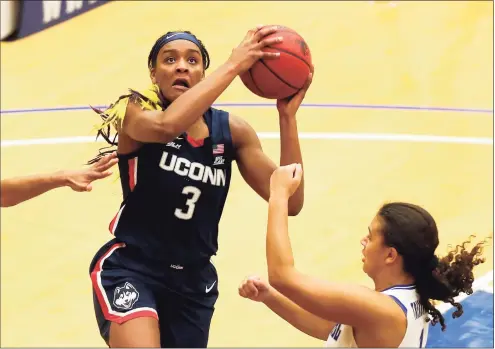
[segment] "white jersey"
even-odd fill
[[[406,315],[407,319],[407,325],[405,335],[399,347],[408,347],[425,348],[429,326],[426,320],[427,313],[419,301],[419,297],[417,293],[414,285],[398,285],[382,291],[382,293],[386,294],[392,297],[402,309]],[[326,347],[357,347],[354,337],[352,327],[348,325],[341,324],[337,324],[332,330],[326,342]]]

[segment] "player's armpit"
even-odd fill
[[[236,152],[236,160],[240,173],[248,185],[259,195],[268,202],[270,192],[270,178],[277,166],[263,151],[260,141],[255,131],[247,122],[240,118],[230,114],[230,125],[233,142]]]
[[[287,268],[278,275],[270,275],[270,284],[284,295],[302,308],[324,319],[338,323],[350,325],[358,330],[364,329],[367,331],[379,328],[385,325],[391,329],[396,326],[403,327],[405,319],[403,312],[391,297],[362,286],[350,284],[326,282],[303,274],[293,268]]]
[[[121,131],[136,141],[146,143],[166,143],[172,140],[180,134],[176,126],[168,122],[162,117],[163,111],[158,111],[144,110],[136,103],[129,102],[127,106],[125,118],[124,118]]]

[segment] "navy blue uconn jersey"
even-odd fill
[[[202,259],[206,259],[215,254],[218,248],[218,226],[229,189],[231,177],[231,164],[234,157],[234,151],[229,124],[229,116],[227,112],[211,108],[203,115],[209,131],[209,136],[200,142],[188,139],[185,133],[166,144],[148,143],[132,154],[119,155],[119,167],[124,199],[117,214],[110,224],[109,230],[120,241],[124,242],[130,247],[136,247],[152,259],[163,260],[177,266],[190,264]]]

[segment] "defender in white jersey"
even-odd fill
[[[327,347],[425,347],[427,341],[429,320],[434,325],[439,321],[444,331],[446,327],[443,316],[429,300],[438,300],[451,303],[457,309],[453,314],[454,318],[463,315],[462,305],[453,300],[460,293],[471,293],[474,279],[472,271],[474,266],[485,261],[481,256],[484,242],[475,245],[470,251],[465,248],[467,242],[449,252],[447,256],[439,259],[434,254],[439,243],[436,223],[427,211],[416,205],[398,202],[386,204],[381,207],[368,228],[368,235],[361,240],[363,257],[363,270],[374,282],[374,289],[356,285],[336,282],[325,282],[306,275],[295,269],[288,231],[287,201],[298,187],[303,172],[299,164],[280,167],[272,175],[271,180],[266,247],[269,284],[258,277],[248,277],[239,288],[239,294],[243,297],[262,302],[281,317],[306,334],[325,341]]]
[[[412,348],[416,347],[425,348],[428,331],[427,313],[425,309],[421,304],[415,285],[398,285],[386,289],[380,292],[393,298],[395,302],[399,305],[404,313],[407,322],[404,337],[398,347],[403,347]],[[326,347],[336,347],[340,348],[347,347],[358,347],[354,338],[353,329],[351,326],[343,324],[336,324],[329,335],[326,343]]]

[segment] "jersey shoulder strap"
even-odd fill
[[[217,147],[224,148],[223,152],[227,155],[227,154],[232,155],[233,150],[232,137],[230,129],[229,118],[229,113],[225,111],[213,108],[210,108],[207,113],[207,121],[211,122],[211,134],[210,136],[212,141],[213,147]]]

